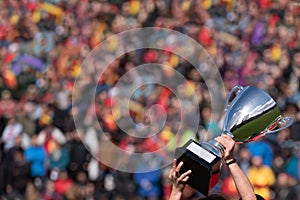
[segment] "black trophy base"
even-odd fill
[[[193,171],[189,176],[187,183],[188,185],[204,194],[204,195],[208,195],[209,190],[211,185],[211,178],[212,174],[218,171],[221,163],[221,158],[213,153],[205,149],[198,143],[193,140],[189,140],[186,144],[181,147],[175,149],[175,157],[178,165],[182,160],[184,163],[180,171],[181,174],[189,170]]]

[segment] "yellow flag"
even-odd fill
[[[130,3],[130,14],[134,15],[138,13],[140,9],[140,1],[138,0],[132,0]]]
[[[47,12],[58,17],[62,16],[63,12],[63,9],[59,7],[49,3],[41,3],[40,6],[40,8],[46,12]]]
[[[281,56],[281,49],[279,44],[275,44],[272,46],[271,53],[271,60],[274,62],[280,61],[279,60]]]
[[[190,7],[190,1],[188,0],[184,0],[181,6],[183,11],[187,11]]]
[[[202,4],[204,9],[206,9],[206,10],[211,8],[211,4],[212,4],[211,0],[203,0]]]
[[[31,17],[32,21],[35,23],[39,22],[41,17],[40,11],[39,10],[35,10],[37,11],[34,11]]]

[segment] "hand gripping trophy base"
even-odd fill
[[[175,153],[176,158],[178,163],[182,161],[185,163],[181,168],[180,173],[183,173],[189,170],[193,171],[192,172],[188,179],[187,184],[193,188],[201,192],[202,194],[207,195],[209,191],[217,182],[216,180],[211,177],[219,173],[223,155],[224,155],[224,147],[219,143],[213,139],[208,142],[204,142],[198,143],[191,139],[182,147],[176,148]]]

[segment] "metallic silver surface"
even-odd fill
[[[276,102],[267,93],[260,89],[254,86],[248,86],[244,87],[237,85],[230,92],[227,98],[226,103],[226,112],[225,116],[223,129],[223,133],[230,135],[235,141],[240,142],[249,142],[258,139],[267,134],[277,132],[289,126],[293,123],[293,119],[290,117],[286,117],[282,120],[281,113]],[[229,102],[231,98],[233,101]],[[234,99],[232,98],[235,93]]]

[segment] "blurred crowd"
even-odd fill
[[[209,66],[195,66],[173,53],[176,41],[165,35],[158,35],[165,46],[161,50],[149,48],[130,52],[118,58],[106,68],[101,77],[94,77],[98,66],[89,66],[84,69],[80,69],[82,62],[97,45],[107,38],[123,31],[143,27],[167,28],[187,35],[202,45],[214,62],[222,78],[226,93],[235,85],[254,85],[268,92],[278,104],[283,116],[291,116],[294,120],[293,126],[254,142],[236,145],[236,157],[240,166],[248,176],[256,192],[266,199],[299,199],[300,183],[300,144],[299,123],[300,95],[299,81],[300,75],[300,5],[298,1],[280,0],[157,0],[103,0],[99,1],[85,0],[9,0],[0,2],[0,138],[0,195],[2,199],[54,199],[146,199],[151,200],[168,199],[171,185],[167,177],[169,167],[161,168],[172,161],[165,151],[154,157],[145,156],[136,168],[150,169],[139,173],[122,172],[105,164],[115,162],[116,154],[105,138],[127,152],[153,152],[167,145],[175,136],[180,138],[176,143],[168,146],[168,153],[173,153],[175,147],[184,144],[187,139],[196,137],[199,141],[206,141],[221,134],[223,113],[216,112],[211,108],[210,89],[198,69],[210,71]],[[114,98],[112,94],[115,85],[127,72],[144,63],[161,63],[175,69],[185,77],[185,81],[179,82],[175,92],[158,84],[147,84],[135,89],[130,95],[129,113],[125,113],[120,107],[113,107],[120,104],[120,99]],[[225,165],[222,169],[219,183],[214,187],[212,192],[220,192],[230,199],[238,199],[236,189]],[[130,87],[132,82],[154,81],[153,76],[137,73],[122,79],[122,87]],[[82,93],[72,95],[76,77],[84,72],[84,79],[79,80]],[[170,70],[163,70],[163,79],[172,82],[175,76]],[[116,52],[121,45],[112,41],[107,47],[108,52]],[[77,101],[79,97],[87,97],[92,91],[96,93],[94,99],[86,98],[84,102]],[[200,116],[196,132],[190,129]],[[80,117],[81,124],[74,124],[73,116]],[[122,167],[126,161],[121,159],[116,166]],[[152,105],[161,105],[150,110],[154,113],[147,113]],[[128,118],[132,119],[135,126],[128,125]],[[148,131],[144,127],[148,124],[153,124]],[[182,106],[186,111],[186,115],[182,117]],[[125,132],[118,125],[129,128]],[[96,82],[96,91],[91,87]],[[179,103],[178,96],[185,101]],[[160,122],[166,120],[162,127]],[[208,82],[214,81],[212,76]],[[184,51],[190,51],[188,46]]]

